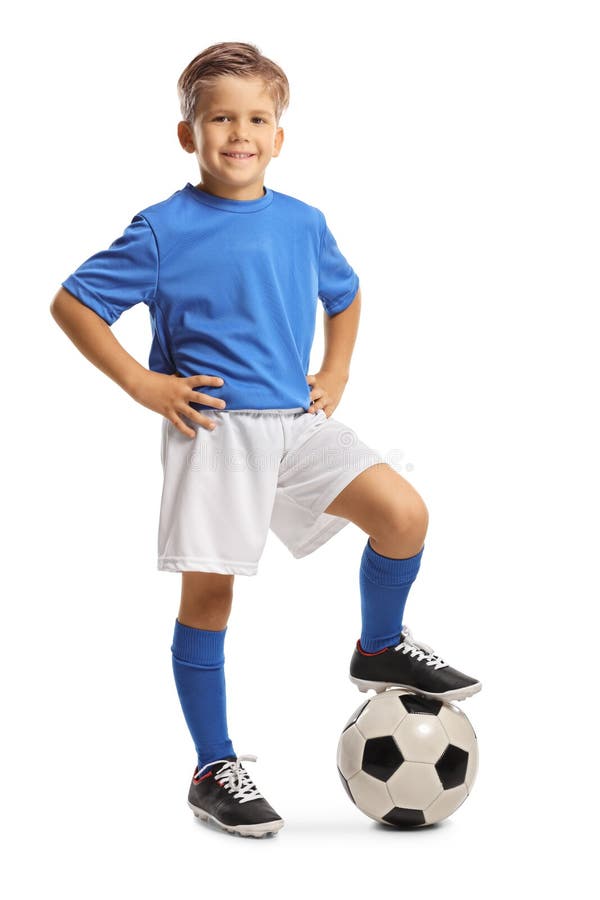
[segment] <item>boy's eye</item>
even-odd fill
[[[225,115],[222,115],[214,117],[214,120],[217,120],[228,119],[229,117]],[[253,121],[265,122],[265,120],[261,117],[256,116],[258,117],[253,117]]]

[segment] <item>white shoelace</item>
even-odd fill
[[[436,670],[449,665],[440,656],[436,655],[431,647],[414,639],[410,630],[404,625],[402,631],[403,640],[393,649],[396,651],[401,651],[405,654],[410,653],[412,657],[416,657],[421,661],[426,661],[426,666],[434,666]]]
[[[201,767],[196,774],[196,780],[202,771],[218,763],[224,764],[215,774],[215,779],[221,784],[241,803],[247,802],[254,799],[259,799],[263,796],[258,790],[252,781],[248,772],[240,766],[242,760],[257,761],[257,756],[248,754],[238,756],[236,760],[217,759],[210,762]]]

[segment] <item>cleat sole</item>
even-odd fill
[[[187,802],[194,815],[202,821],[212,821],[222,829],[228,832],[247,837],[263,838],[269,835],[275,835],[284,825],[284,820],[277,820],[270,822],[232,826],[224,824],[211,814],[192,804],[188,800]]]
[[[365,693],[369,690],[373,690],[377,693],[381,692],[389,688],[400,688],[427,697],[444,701],[457,700],[465,699],[480,691],[482,687],[482,683],[480,682],[457,689],[444,692],[430,692],[416,688],[415,686],[389,682],[367,681],[369,680],[360,679],[350,675],[350,679],[358,688],[360,692]]]

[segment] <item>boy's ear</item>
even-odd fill
[[[272,156],[275,157],[279,155],[284,139],[284,130],[282,127],[278,127],[275,134],[274,141],[274,148]]]
[[[195,153],[195,148],[192,131],[187,121],[183,120],[178,123],[177,130],[178,138],[181,145],[184,150],[189,153]]]

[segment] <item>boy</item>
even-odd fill
[[[194,813],[235,833],[258,836],[277,832],[285,823],[256,787],[240,761],[257,757],[237,755],[227,732],[224,648],[235,574],[254,575],[270,527],[297,559],[311,553],[352,520],[369,535],[360,564],[362,631],[351,658],[350,677],[362,691],[399,685],[441,699],[463,699],[481,688],[479,681],[455,670],[401,626],[406,597],[420,567],[428,516],[418,492],[333,415],[345,388],[358,325],[360,299],[359,278],[340,251],[321,211],[299,200],[263,186],[265,168],[281,151],[284,133],[278,122],[290,99],[285,73],[249,43],[225,42],[207,48],[190,62],[177,82],[182,115],[177,134],[184,150],[197,156],[202,180],[139,212],[113,245],[86,260],[62,285],[51,306],[53,316],[82,353],[140,403],[162,416],[161,457],[164,477],[158,529],[158,569],[182,573],[181,601],[171,648],[176,688],[198,757],[187,798]],[[141,300],[149,306],[153,337],[148,370],[135,361],[116,340],[110,328],[122,312]],[[307,375],[318,297],[325,308],[326,353],[319,372]]]

